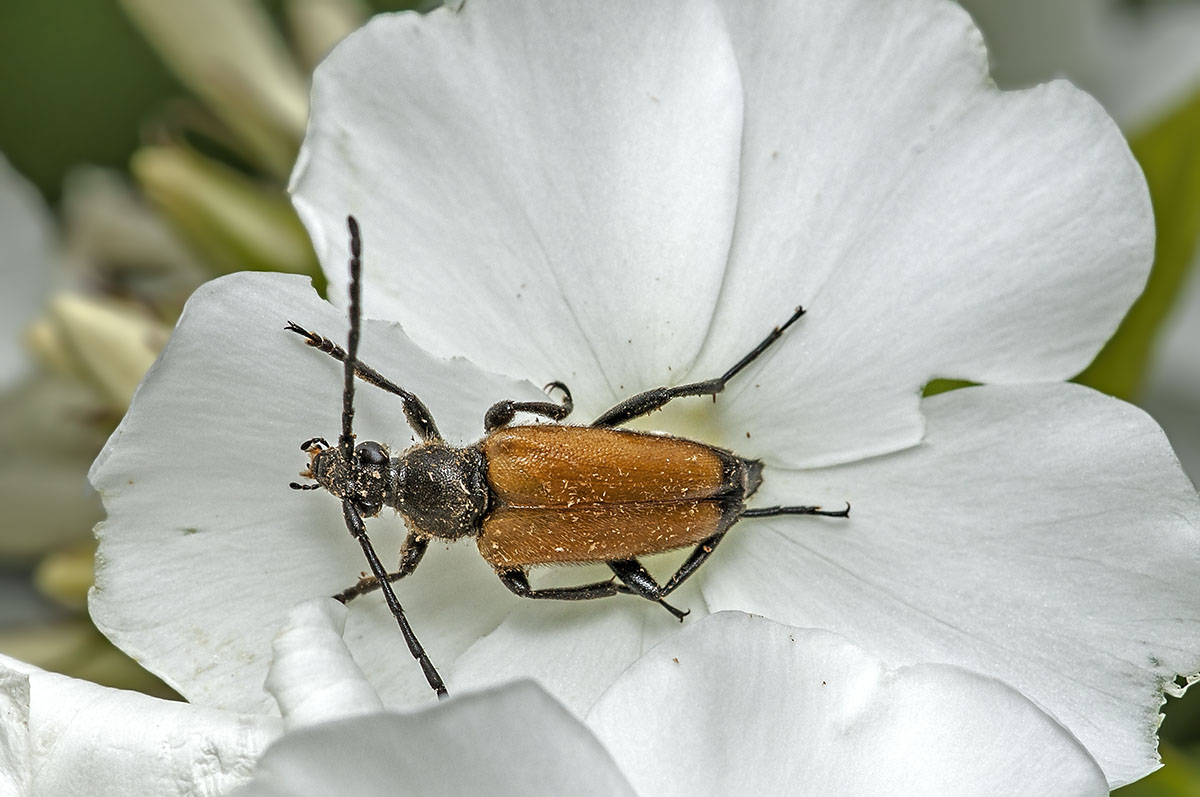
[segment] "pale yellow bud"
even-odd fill
[[[283,191],[264,186],[227,167],[180,146],[143,147],[132,159],[131,169],[148,196],[159,205],[175,225],[205,257],[206,261],[218,271],[269,270],[288,272],[316,273],[319,269],[307,234]]]
[[[354,30],[362,26],[370,15],[370,10],[362,0],[292,0],[286,4],[285,9],[299,58],[310,72],[337,43]]]
[[[41,337],[52,340],[52,362],[65,360],[69,363],[68,371],[83,377],[97,387],[108,404],[114,409],[122,411],[126,408],[137,386],[167,340],[170,331],[168,327],[119,304],[78,295],[60,294],[51,300],[46,321],[54,331],[49,334],[41,324],[37,328]]]
[[[267,170],[283,178],[290,171],[304,131],[308,110],[308,79],[290,58],[287,48],[262,8],[257,3],[235,0],[121,0],[126,11],[179,79],[198,95]]]

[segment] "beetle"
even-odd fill
[[[574,406],[569,388],[555,381],[545,389],[562,393],[560,402],[498,401],[485,414],[483,439],[462,448],[445,442],[429,410],[416,395],[391,382],[357,357],[361,325],[361,236],[358,222],[350,215],[349,335],[346,348],[289,320],[285,329],[343,364],[342,429],[336,446],[316,437],[300,444],[310,463],[300,475],[313,483],[290,483],[295,490],[325,490],[341,500],[346,527],[361,546],[373,573],[334,597],[343,602],[380,588],[411,652],[439,698],[447,694],[444,683],[412,629],[391,584],[415,571],[432,539],[457,540],[471,536],[504,585],[518,596],[534,599],[583,600],[630,594],[658,603],[680,620],[687,614],[664,600],[704,564],[732,525],[741,519],[795,514],[847,518],[851,507],[831,511],[808,505],[749,508],[744,504],[762,482],[762,463],[713,446],[683,438],[618,428],[680,397],[717,394],[806,313],[801,307],[723,374],[715,379],[643,391],[615,405],[587,426],[563,425]],[[406,419],[422,441],[395,457],[379,442],[354,443],[353,425],[355,377],[400,398]],[[364,518],[378,516],[385,506],[397,510],[408,528],[396,572],[387,573],[367,536]],[[608,565],[612,578],[582,585],[534,589],[527,580],[530,567],[587,563]],[[689,547],[693,551],[665,583],[659,584],[638,561],[640,557]],[[511,425],[519,412],[544,417],[554,424]]]

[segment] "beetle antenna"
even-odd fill
[[[397,622],[413,658],[417,660],[431,688],[433,688],[439,698],[447,698],[447,691],[443,681],[414,632],[394,592],[389,575],[379,559],[368,537],[363,521],[349,496],[342,500],[344,518],[348,529],[359,543],[367,559],[372,572],[384,594],[387,605]]]
[[[350,323],[344,372],[342,427],[339,443],[339,448],[344,461],[349,462],[352,456],[354,436],[352,429],[354,412],[353,402],[355,385],[354,381],[361,324],[361,237],[358,223],[353,215],[348,215],[347,220],[350,237],[350,250],[349,317]]]

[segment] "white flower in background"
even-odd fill
[[[51,239],[52,221],[43,200],[34,187],[25,180],[0,155],[0,271],[4,284],[4,308],[0,315],[0,390],[10,389],[29,374],[31,363],[21,340],[25,329],[35,318],[50,289],[50,263],[53,257]]]
[[[0,560],[23,561],[84,534],[101,516],[99,502],[86,483],[87,465],[103,443],[105,432],[94,428],[89,417],[97,408],[90,390],[37,368],[28,344],[32,324],[45,309],[54,282],[61,282],[60,254],[55,249],[55,228],[49,209],[37,191],[0,156],[0,275],[5,289],[0,293],[0,506],[4,506],[4,518],[0,526]],[[76,322],[89,308],[76,301],[61,318],[63,329],[81,330]],[[142,375],[138,372],[129,385],[130,392]]]
[[[993,680],[950,667],[929,665],[890,670],[846,641],[828,632],[794,629],[732,612],[707,619],[653,650],[617,679],[582,722],[530,682],[510,684],[409,714],[382,713],[382,703],[341,638],[347,610],[325,598],[295,607],[274,643],[267,683],[281,717],[224,711],[147,697],[49,673],[0,656],[0,792],[7,794],[181,795],[254,794],[394,794],[398,784],[412,794],[589,794],[804,793],[907,794],[1107,793],[1103,773],[1075,738],[1020,694]]]
[[[101,513],[98,499],[86,482],[87,468],[167,337],[168,329],[129,304],[94,294],[98,288],[114,289],[100,274],[116,260],[111,242],[117,214],[97,212],[103,204],[111,211],[116,189],[110,184],[100,191],[100,174],[80,175],[68,183],[69,227],[67,252],[60,251],[51,212],[35,189],[0,159],[0,237],[5,291],[0,296],[0,501],[6,512],[0,528],[0,558],[17,563],[86,537]],[[140,240],[143,257],[150,260],[150,223],[127,212],[121,225],[122,253],[134,252]],[[142,277],[155,270],[159,284],[180,268],[140,269]],[[118,278],[122,292],[136,289],[127,275],[139,269],[129,268]],[[165,232],[159,226],[153,245],[166,243]],[[121,209],[132,210],[131,200]]]
[[[138,683],[149,689],[156,683],[119,653],[85,621],[65,620],[62,605],[81,611],[92,579],[92,528],[103,516],[99,497],[87,482],[88,468],[128,404],[129,399],[170,332],[133,302],[118,302],[97,292],[132,293],[151,304],[151,282],[159,295],[178,270],[152,257],[166,235],[146,235],[153,227],[144,220],[117,210],[131,210],[132,202],[114,207],[113,177],[98,172],[71,178],[64,197],[67,233],[62,241],[48,209],[37,191],[0,160],[0,239],[3,249],[4,290],[0,292],[0,461],[0,563],[0,651],[52,668],[114,683]],[[59,606],[38,597],[23,569],[38,562],[32,583]],[[116,254],[142,254],[136,268]]]
[[[1174,447],[1186,472],[1190,475],[1194,484],[1200,484],[1200,367],[1196,347],[1200,337],[1200,272],[1193,267],[1193,272],[1182,295],[1164,325],[1156,345],[1154,358],[1140,403],[1167,429]]]
[[[1114,787],[1153,770],[1159,705],[1178,674],[1200,670],[1200,600],[1194,592],[1200,504],[1156,425],[1137,409],[1063,381],[1088,364],[1146,280],[1154,238],[1144,183],[1117,129],[1093,100],[1063,82],[1006,95],[992,86],[980,37],[960,8],[946,2],[650,2],[601,4],[474,0],[461,9],[378,18],[335,50],[316,73],[312,117],[292,189],[337,298],[345,294],[345,214],[355,213],[364,228],[366,312],[384,320],[364,324],[362,359],[424,399],[450,442],[478,440],[484,410],[498,399],[540,399],[536,385],[558,378],[572,386],[580,424],[638,390],[718,376],[801,303],[810,313],[716,400],[680,400],[649,423],[766,461],[765,484],[753,503],[853,503],[850,521],[791,518],[743,521],[677,599],[697,622],[707,610],[746,609],[792,625],[836,630],[891,665],[948,662],[1007,682],[1045,708],[1086,746]],[[263,687],[269,643],[293,604],[350,586],[364,566],[330,496],[287,490],[304,461],[300,441],[338,430],[340,366],[282,330],[289,319],[339,340],[346,320],[297,277],[237,274],[202,287],[91,474],[107,506],[90,608],[108,636],[195,703],[250,713],[274,708]],[[431,552],[398,594],[452,692],[531,675],[578,716],[641,654],[681,628],[659,607],[626,597],[582,606],[522,601],[507,593],[469,544]],[[380,600],[352,603],[345,639],[387,707],[433,698]],[[364,386],[358,393],[357,436],[403,448],[411,438],[396,399]],[[921,387],[937,376],[992,383],[921,400]],[[402,524],[387,518],[368,523],[378,550],[396,551]]]
[[[76,283],[104,294],[120,296],[135,295],[138,301],[151,307],[156,316],[175,318],[187,297],[196,286],[215,275],[186,245],[164,216],[153,209],[120,172],[100,167],[84,166],[73,169],[64,182],[61,209],[64,243],[68,266]]]
[[[980,25],[989,47],[994,76],[1002,87],[1025,86],[1054,77],[1067,76],[1098,99],[1126,130],[1140,130],[1200,89],[1200,4],[1173,0],[1150,0],[1146,2],[1123,2],[1119,0],[960,0]]]
[[[40,422],[49,416],[30,414],[33,407],[64,411],[79,399],[78,392],[68,395],[43,378],[34,378],[34,363],[24,342],[27,328],[41,310],[51,287],[51,266],[54,257],[50,211],[36,190],[0,156],[0,271],[5,289],[0,293],[0,506],[5,507],[5,517],[0,529],[0,557],[11,559],[27,557],[64,538],[63,526],[86,528],[99,519],[99,506],[94,496],[85,496],[87,460],[104,438],[94,436],[92,449],[76,441],[79,434],[87,429],[82,423]],[[64,445],[41,446],[47,437]]]

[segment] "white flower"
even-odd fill
[[[792,625],[833,629],[893,665],[946,662],[1006,681],[1046,709],[1088,748],[1114,787],[1154,769],[1159,703],[1177,674],[1200,670],[1200,601],[1195,592],[1200,504],[1156,425],[1134,407],[1061,383],[1088,363],[1143,285],[1154,244],[1146,187],[1115,126],[1092,100],[1063,82],[1005,95],[990,85],[980,38],[962,10],[943,2],[647,2],[608,4],[473,0],[460,10],[378,18],[335,50],[315,75],[312,119],[292,188],[337,298],[345,294],[345,214],[354,212],[364,228],[366,311],[381,320],[364,324],[362,359],[424,399],[448,441],[476,441],[485,409],[499,399],[540,399],[536,386],[557,378],[572,386],[580,424],[637,390],[718,376],[801,303],[810,313],[717,399],[680,400],[649,423],[765,460],[768,470],[756,503],[853,503],[850,521],[788,518],[742,522],[676,600],[698,619],[707,610],[746,609]],[[241,711],[271,710],[263,685],[269,642],[293,603],[349,587],[364,566],[329,495],[290,493],[286,484],[304,464],[299,441],[338,430],[340,366],[281,329],[289,319],[339,340],[345,315],[318,300],[300,277],[236,274],[201,289],[91,474],[107,503],[91,612],[107,635],[195,702]],[[417,632],[454,691],[529,674],[580,715],[630,663],[680,627],[661,608],[626,597],[584,606],[520,601],[506,592],[473,550],[433,551],[398,591]],[[352,603],[346,641],[387,707],[432,697],[380,600]],[[356,433],[402,448],[411,437],[395,397],[359,389]],[[921,387],[937,376],[992,383],[921,400]],[[397,550],[401,524],[388,518],[368,523],[378,550]]]
[[[37,369],[26,344],[29,328],[43,308],[50,292],[58,257],[51,214],[38,192],[0,156],[0,307],[0,503],[6,515],[0,530],[0,557],[19,562],[77,538],[101,516],[98,502],[87,486],[85,476],[89,462],[103,442],[106,431],[97,431],[88,416],[96,411],[96,403],[87,389]]]
[[[0,390],[10,389],[28,375],[30,362],[22,343],[25,327],[33,321],[50,287],[50,264],[52,257],[51,233],[52,225],[49,212],[37,191],[0,156],[0,273],[4,286],[4,311],[0,313]]]

